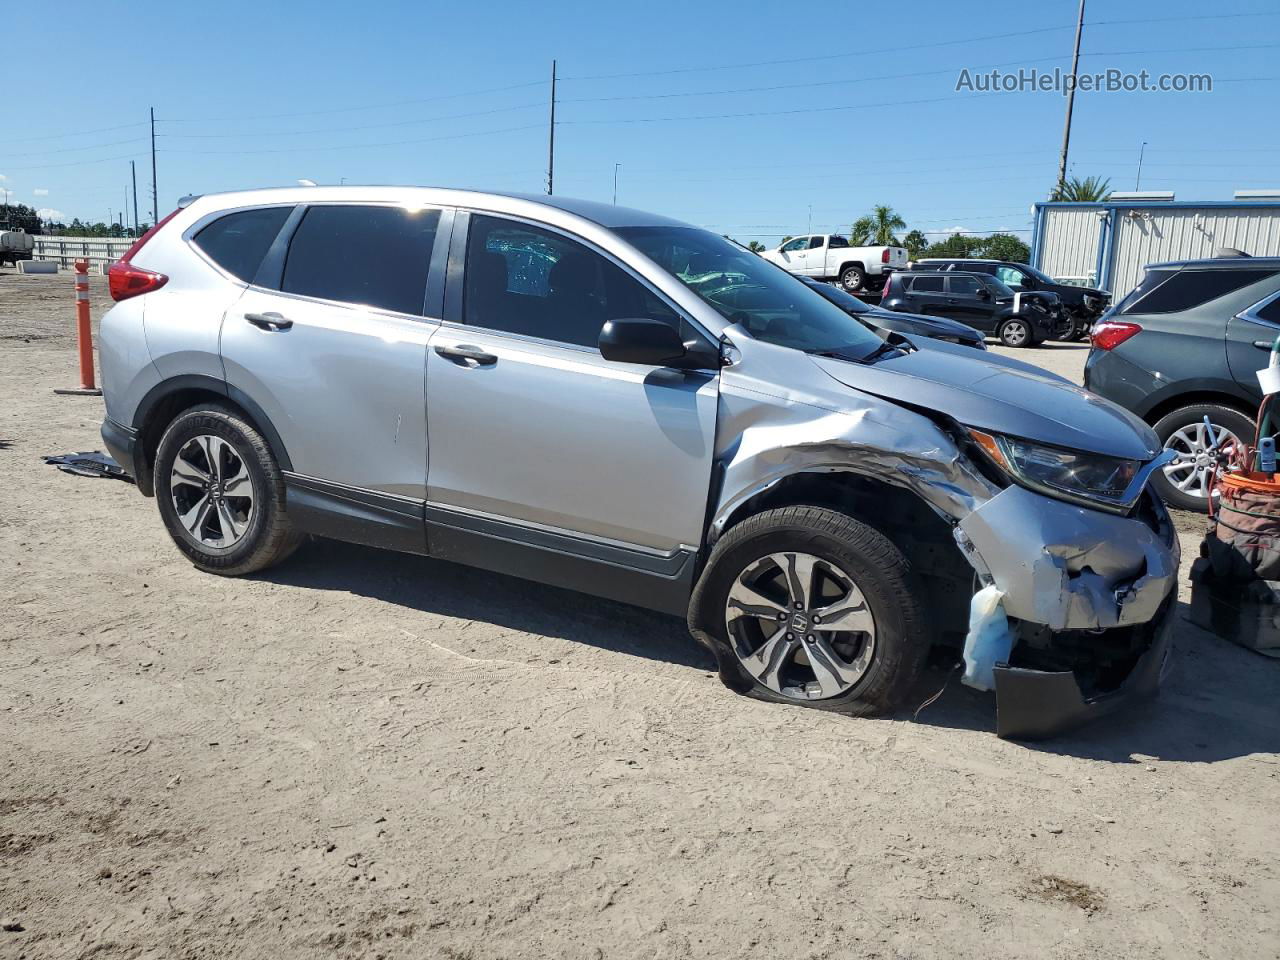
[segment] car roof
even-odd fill
[[[417,186],[342,185],[338,186],[290,186],[206,194],[190,199],[199,201],[205,209],[264,203],[357,201],[398,202],[460,206],[493,210],[497,212],[518,213],[529,204],[570,214],[609,229],[627,226],[692,226],[683,222],[648,212],[601,202],[550,195]]]
[[[1193,267],[1215,269],[1265,269],[1280,270],[1280,257],[1259,257],[1244,256],[1240,257],[1222,257],[1178,260],[1146,264],[1146,269],[1167,269]]]

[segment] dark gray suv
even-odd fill
[[[1207,510],[1212,466],[1208,451],[1211,441],[1203,421],[1208,417],[1214,437],[1221,438],[1223,447],[1253,440],[1255,415],[1262,398],[1255,372],[1267,365],[1272,344],[1280,333],[1280,258],[1243,257],[1150,264],[1142,282],[1095,325],[1083,382],[1088,389],[1132,411],[1153,426],[1163,445],[1179,454],[1152,482],[1167,502],[1182,509]]]

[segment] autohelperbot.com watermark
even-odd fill
[[[1213,76],[1207,73],[1163,73],[1154,75],[1146,69],[1134,72],[1112,68],[1097,72],[1072,74],[1056,67],[1053,71],[1024,68],[1014,71],[993,70],[975,73],[964,67],[958,75],[955,88],[956,92],[1059,92],[1066,95],[1070,90],[1108,92],[1189,92],[1198,93],[1213,92]]]

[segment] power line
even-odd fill
[[[119,125],[69,133],[56,134],[23,138],[5,138],[5,144],[41,141],[55,139],[64,139],[70,137],[88,135],[103,132],[107,132],[144,126],[148,125],[145,121],[141,122]]]
[[[127,144],[148,142],[146,137],[130,139],[77,147],[60,148],[49,150],[30,151],[19,153],[7,153],[6,156],[12,157],[39,156],[71,152],[78,152]]]
[[[950,40],[825,55],[743,62],[710,66],[676,68],[661,70],[562,77],[561,80],[582,81],[660,76],[701,72],[837,60],[911,51],[994,40],[1003,40],[1073,29],[1075,22],[1015,32],[984,35]],[[1217,14],[1161,18],[1146,18],[1127,20],[1087,21],[1086,25],[1105,25],[1144,24],[1201,20],[1220,20],[1237,18],[1280,15],[1276,12]]]
[[[413,105],[468,96],[478,96],[543,85],[546,80],[538,80],[479,90],[470,90],[449,94],[391,102],[367,104],[344,108],[337,108],[326,110],[215,118],[161,118],[156,122],[169,123],[193,123],[238,122],[246,120],[279,119],[297,117],[327,115]]]
[[[545,106],[540,102],[499,108],[408,120],[348,127],[313,128],[308,130],[203,134],[161,134],[168,139],[225,139],[249,136],[259,137],[296,136],[306,135],[351,132],[407,126],[490,115]]]
[[[206,150],[184,149],[165,149],[159,152],[168,153],[185,153],[231,155],[295,153],[357,149],[366,149],[404,145],[408,145],[506,133],[534,129],[544,129],[543,124],[530,124],[521,126],[459,134],[377,143],[368,143],[302,147],[279,148],[256,150]]]
[[[690,67],[651,71],[590,75],[562,78],[563,80],[582,81],[669,75],[763,66],[772,66],[835,60],[908,51],[984,41],[1009,39],[1058,31],[1067,28],[1062,25],[1029,30],[894,47],[881,47],[876,49],[826,55],[744,62],[712,66]]]
[[[600,97],[563,98],[562,103],[589,103],[671,99],[704,96],[719,96],[848,85],[870,82],[916,78],[954,73],[964,68],[971,73],[1004,67],[1032,65],[1066,60],[1067,56],[1059,55],[1034,59],[1022,59],[970,66],[966,65],[921,71],[798,83],[657,94],[641,94]],[[1253,46],[1162,48],[1116,51],[1100,51],[1081,53],[1079,57],[1114,57],[1186,52],[1195,52],[1273,48],[1278,44],[1264,44]],[[1260,78],[1240,78],[1252,80]]]

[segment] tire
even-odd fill
[[[1035,335],[1032,326],[1025,320],[1020,317],[1009,317],[998,328],[997,335],[1003,345],[1012,348],[1020,348],[1033,346],[1035,342]]]
[[[1204,513],[1208,512],[1209,498],[1202,492],[1208,484],[1208,462],[1199,455],[1207,441],[1202,422],[1207,415],[1217,437],[1222,429],[1239,441],[1252,443],[1255,433],[1255,425],[1249,417],[1234,409],[1219,404],[1201,403],[1182,407],[1166,415],[1153,426],[1163,447],[1197,459],[1194,463],[1166,468],[1153,474],[1152,483],[1156,491],[1168,505],[1179,509]],[[1199,451],[1194,442],[1197,438],[1201,441]]]
[[[848,292],[855,292],[863,288],[866,279],[864,271],[861,267],[854,265],[852,266],[846,266],[841,272],[839,276],[839,283]]]
[[[201,570],[225,576],[239,576],[265,569],[285,560],[298,546],[303,537],[292,530],[285,508],[285,490],[279,466],[262,435],[237,412],[212,403],[186,410],[174,419],[165,430],[158,446],[154,469],[156,499],[164,523],[178,548]]]
[[[715,547],[690,604],[691,632],[711,645],[725,686],[753,698],[863,716],[884,714],[900,704],[916,682],[932,642],[920,608],[916,580],[904,555],[879,532],[835,510],[812,506],[793,506],[760,513],[731,528]],[[787,584],[788,573],[810,571],[806,610],[797,611]],[[848,623],[849,631],[818,626],[822,612]],[[743,597],[765,601],[744,614]]]

